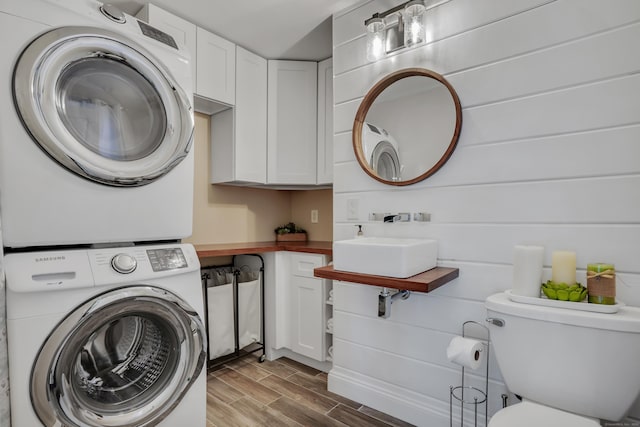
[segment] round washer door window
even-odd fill
[[[203,368],[206,357],[205,329],[196,312],[178,296],[160,288],[149,286],[134,286],[112,290],[85,303],[68,315],[54,330],[42,347],[34,364],[31,380],[32,404],[37,415],[45,426],[63,425],[71,427],[79,426],[154,426],[172,411],[197,378]]]
[[[147,184],[164,175],[184,159],[190,150],[193,136],[193,121],[191,100],[169,72],[142,47],[121,35],[101,29],[82,27],[62,27],[41,35],[28,46],[19,58],[14,73],[14,98],[21,119],[34,140],[49,156],[68,169],[87,179],[114,186],[137,186]]]

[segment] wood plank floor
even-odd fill
[[[410,424],[327,391],[327,374],[286,358],[258,363],[255,357],[250,356],[226,364],[208,375],[207,388],[207,427],[291,426],[334,427],[410,427]]]

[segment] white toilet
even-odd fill
[[[512,302],[506,293],[491,295],[485,302],[494,352],[502,375],[509,390],[523,398],[523,402],[501,409],[490,420],[489,427],[599,427],[601,420],[618,421],[624,418],[640,393],[640,308],[622,306],[616,313],[609,314]]]

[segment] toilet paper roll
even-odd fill
[[[483,364],[486,353],[483,342],[474,339],[457,336],[452,339],[447,348],[447,358],[452,362],[461,366],[473,369],[478,369]]]

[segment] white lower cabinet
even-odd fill
[[[318,360],[323,360],[325,345],[324,319],[323,282],[316,279],[304,277],[294,276],[291,285],[291,350],[308,357]]]
[[[327,264],[327,257],[323,255],[294,253],[292,251],[289,255],[290,260],[289,264],[290,268],[288,292],[289,328],[289,342],[290,350],[307,357],[320,361],[327,361],[327,353],[330,342],[327,332],[327,314],[326,303],[331,281],[313,277],[313,269]]]

